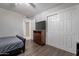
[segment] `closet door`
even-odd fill
[[[68,9],[64,11],[61,13],[60,14],[60,20],[61,20],[63,24],[62,23],[63,27],[62,26],[63,30],[62,32],[63,34],[63,48],[61,48],[72,53],[75,53],[76,55],[76,42],[77,38],[75,37],[77,37],[76,33],[78,32],[75,31],[76,27],[74,26],[76,23],[76,19],[77,21],[76,16],[77,16],[76,13],[76,9],[74,8],[72,8]]]
[[[76,37],[75,33],[76,33],[74,28],[76,27],[73,25],[77,24],[74,22],[74,19],[77,20],[74,18],[76,13],[75,14],[75,9],[73,8],[69,8],[71,9],[67,9],[59,13],[49,16],[48,16],[47,20],[48,18],[47,23],[47,27],[48,25],[47,30],[47,35],[48,33],[47,37],[48,35],[47,42],[48,44],[56,47],[70,52],[75,53],[76,49],[76,41],[75,37]]]
[[[58,33],[59,29],[58,31],[59,23],[59,15],[57,14],[53,14],[55,15],[48,16],[47,24],[48,28],[47,26],[47,32],[48,36],[47,41],[48,44],[56,47],[59,47],[59,43],[61,42],[59,39],[59,31]]]
[[[72,33],[73,35],[72,30],[72,11],[71,10],[68,10],[64,11],[62,14],[61,12],[60,20],[61,20],[63,24],[61,25],[63,25],[62,29],[63,27],[63,33],[62,31],[63,35],[62,33],[63,39],[62,38],[63,42],[63,49],[67,51],[72,52]],[[63,17],[62,18],[62,16],[63,16]]]

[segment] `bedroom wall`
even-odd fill
[[[11,36],[13,36],[17,34],[23,34],[23,22],[24,16],[18,13],[11,11],[3,9],[0,8],[0,37]]]
[[[59,19],[61,20],[58,21],[54,21],[55,24],[52,25],[53,22],[51,20],[52,23],[51,24],[49,23],[50,25],[49,29],[53,29],[51,30],[52,31],[48,30],[48,26],[47,28],[46,32],[47,30],[46,35],[46,44],[57,47],[58,48],[63,49],[72,53],[76,54],[76,45],[78,41],[79,43],[79,26],[78,28],[79,22],[79,5],[61,5],[63,6],[59,6],[55,8],[50,9],[35,16],[34,18],[36,22],[43,21],[43,20],[47,21],[47,27],[48,25],[47,16],[52,15],[56,13],[59,15]],[[57,30],[54,30],[55,29]]]

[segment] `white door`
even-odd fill
[[[26,39],[28,39],[26,40],[31,39],[31,21],[26,21],[25,23],[26,27],[25,25],[26,33]]]
[[[26,39],[27,40],[31,39],[31,20],[27,20],[27,19],[23,21],[23,24],[24,36]]]
[[[48,17],[47,24],[48,28],[47,26],[47,32],[48,36],[47,41],[48,44],[56,47],[60,47],[62,45],[58,44],[62,41],[59,41],[59,40],[61,36],[60,37],[60,32],[57,31],[61,30],[59,28],[59,15],[57,14],[53,15],[52,15]],[[58,39],[58,37],[59,37],[59,38]]]
[[[30,25],[30,22],[29,22],[24,23],[26,24],[26,37],[29,37],[30,35],[30,27],[29,29]]]
[[[73,17],[75,17],[74,13],[75,15],[75,10],[74,9],[70,9],[65,11],[54,15],[48,16],[47,25],[48,26],[47,29],[47,36],[48,36],[47,40],[47,44],[54,46],[58,48],[63,49],[70,52],[75,53],[76,51],[76,41],[75,37],[76,37],[74,29],[75,27],[73,26],[77,23],[74,22],[74,19],[77,20]]]

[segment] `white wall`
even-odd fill
[[[7,10],[3,9],[0,8],[0,37],[11,36],[13,36],[17,34],[23,34],[23,23],[22,25],[24,17],[25,16],[18,14],[18,13]]]
[[[47,35],[46,38],[46,43],[52,46],[54,46],[58,48],[63,49],[65,50],[76,54],[76,43],[79,42],[79,26],[78,28],[79,22],[79,5],[75,6],[77,5],[71,7],[70,4],[68,7],[68,4],[66,8],[65,6],[60,7],[60,6],[56,8],[53,8],[49,10],[39,14],[34,17],[34,20],[35,18],[36,22],[43,21],[43,20],[47,21],[47,16],[52,15],[56,13],[59,15],[59,19],[60,19],[57,24],[57,21],[53,22],[56,23],[52,25],[52,23],[49,25],[51,26],[46,29],[50,29],[52,28],[52,29],[50,32],[49,30],[47,30],[46,35]],[[49,24],[51,22],[53,21],[50,21]],[[48,25],[48,24],[47,22],[47,27]],[[54,29],[55,29],[57,30],[53,30]],[[51,32],[52,30],[52,32],[51,34]],[[69,9],[66,9],[67,8]]]

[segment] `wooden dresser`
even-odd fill
[[[46,40],[45,39],[45,30],[39,31],[35,30],[34,32],[33,30],[33,41],[38,44],[42,46],[45,45]]]

